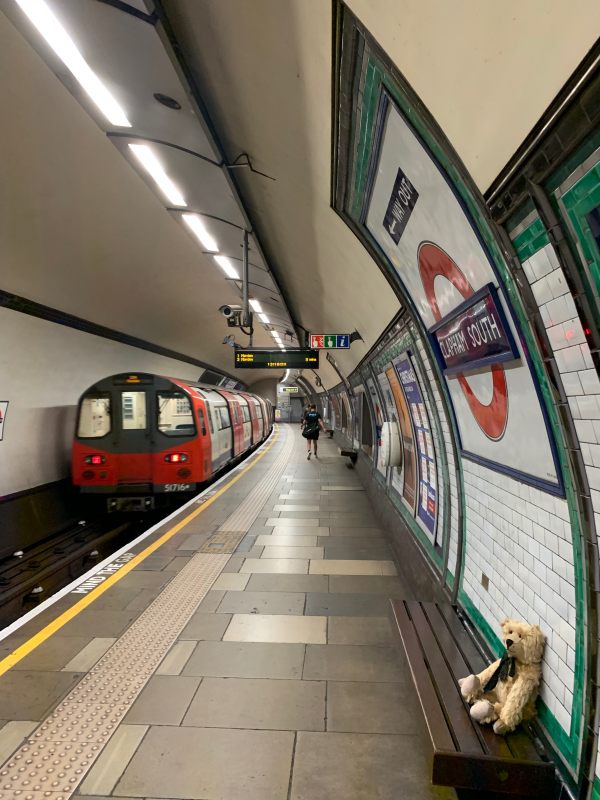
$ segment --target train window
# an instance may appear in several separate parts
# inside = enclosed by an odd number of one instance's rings
[[[223,429],[231,427],[231,423],[229,413],[227,407],[222,406],[218,408],[220,423],[219,429]]]
[[[213,413],[214,413],[211,408],[207,402],[207,413],[209,424],[211,434],[214,434],[213,417]]]
[[[85,396],[82,400],[79,415],[77,436],[80,438],[99,438],[108,434],[111,429],[111,402],[109,393],[97,393],[99,394]]]
[[[263,416],[262,408],[261,405],[257,405],[256,408],[257,419],[262,420]]]
[[[250,420],[250,414],[248,406],[242,406],[242,411],[244,422],[249,422]]]
[[[143,391],[136,391],[132,392],[122,392],[121,396],[122,412],[122,426],[123,430],[142,430],[146,428],[146,393]]]
[[[158,430],[166,436],[195,436],[196,430],[192,407],[188,396],[184,393],[175,391],[169,392],[157,392],[158,422]]]
[[[198,414],[200,426],[202,434],[202,435],[206,435],[207,432],[206,425],[203,411],[200,407],[198,410]]]

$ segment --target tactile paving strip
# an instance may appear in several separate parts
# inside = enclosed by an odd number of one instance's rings
[[[68,800],[84,778],[103,748],[198,606],[228,561],[229,555],[199,553],[178,573],[153,602],[48,717],[42,721],[26,742],[0,769],[0,800]]]
[[[231,532],[248,531],[258,516],[268,498],[279,481],[282,473],[288,463],[294,444],[293,437],[284,429],[286,438],[280,453],[271,466],[268,472],[247,496],[245,500],[225,521],[219,528],[219,532]]]
[[[245,536],[247,532],[246,530],[238,532],[218,532],[210,536],[202,546],[199,552],[206,553],[227,553],[232,554]]]

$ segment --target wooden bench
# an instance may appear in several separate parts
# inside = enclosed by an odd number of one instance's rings
[[[551,799],[557,796],[558,787],[553,763],[542,755],[522,726],[507,736],[495,735],[491,726],[481,726],[472,720],[457,683],[458,678],[479,673],[487,664],[451,604],[422,603],[417,601],[391,600],[395,625],[404,649],[426,722],[433,751],[432,784],[454,787],[461,798],[478,798],[487,800],[510,797]]]

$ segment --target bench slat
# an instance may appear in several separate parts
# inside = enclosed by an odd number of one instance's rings
[[[418,697],[422,707],[431,740],[434,750],[456,751],[455,745],[449,730],[423,657],[413,624],[409,617],[402,600],[392,600],[391,603],[394,616],[401,640],[405,650],[412,677],[417,689]]]
[[[439,752],[434,754],[432,781],[434,784],[450,786],[460,789],[481,790],[482,800],[490,793],[499,793],[506,794],[507,798],[511,796],[542,798],[549,800],[555,797],[556,787],[553,768],[547,762],[539,761],[534,764],[528,761],[524,763],[514,759],[503,760],[488,756],[476,758],[468,754]]]
[[[487,665],[479,651],[469,638],[453,607],[449,605],[440,604],[438,608],[454,638],[460,642],[459,646],[469,666],[469,672],[477,673],[483,670]],[[522,729],[518,729],[509,736],[502,739],[510,752],[510,756],[519,760],[535,762],[539,761],[540,757],[530,737]],[[484,736],[492,749],[491,737],[499,738],[491,728],[481,728],[485,731]]]
[[[432,629],[456,682],[459,678],[468,676],[473,671],[465,659],[437,604],[431,603],[423,603],[423,609],[428,619]],[[493,756],[511,758],[512,753],[504,738],[495,734],[490,726],[481,726],[475,722],[471,722],[483,745],[483,750]],[[463,700],[464,708],[468,709],[467,705]]]
[[[467,712],[455,679],[450,671],[433,633],[420,603],[416,601],[404,601],[409,613],[413,621],[424,652],[426,660],[429,665],[431,677],[438,690],[438,698],[456,738],[460,751],[473,755],[480,755],[484,752],[482,743],[474,729]]]

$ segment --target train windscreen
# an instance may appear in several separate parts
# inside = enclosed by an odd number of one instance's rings
[[[168,436],[193,436],[197,432],[191,404],[188,396],[181,392],[170,391],[157,392],[158,418],[158,427],[160,432]]]
[[[98,393],[84,396],[79,411],[78,429],[77,434],[78,438],[100,438],[108,434],[111,429],[111,401],[109,393]]]

